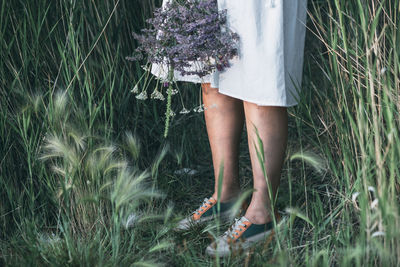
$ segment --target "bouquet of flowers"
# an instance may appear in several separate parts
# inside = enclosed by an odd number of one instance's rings
[[[128,60],[146,60],[148,64],[166,65],[168,76],[162,81],[168,92],[167,103],[165,135],[167,135],[171,113],[171,97],[173,93],[174,72],[179,72],[182,76],[191,75],[196,75],[201,78],[217,70],[222,71],[229,67],[229,60],[237,56],[239,39],[238,35],[230,30],[227,25],[227,14],[226,10],[220,11],[218,9],[217,0],[169,0],[163,7],[155,10],[153,18],[146,20],[150,27],[141,31],[141,34],[133,34],[139,45],[132,57],[128,57]],[[161,92],[157,91],[158,99],[162,98]]]

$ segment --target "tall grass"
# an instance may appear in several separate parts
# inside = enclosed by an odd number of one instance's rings
[[[398,248],[399,242],[398,194],[399,174],[398,162],[400,157],[399,128],[399,51],[398,39],[399,35],[398,22],[399,1],[346,1],[336,0],[321,6],[314,4],[312,13],[313,31],[323,44],[323,53],[317,60],[325,78],[315,82],[315,104],[320,110],[317,120],[313,120],[315,125],[320,125],[320,129],[315,133],[324,137],[319,139],[320,146],[329,162],[330,174],[338,191],[339,203],[327,218],[338,222],[336,238],[342,242],[353,245],[338,251],[337,263],[345,264],[389,266],[399,264]]]
[[[12,265],[118,265],[151,263],[157,261],[151,255],[165,250],[163,230],[169,222],[168,207],[162,204],[162,195],[154,186],[162,156],[155,156],[164,141],[161,136],[163,121],[157,110],[163,110],[162,105],[137,103],[130,93],[131,88],[141,74],[140,70],[124,59],[135,47],[130,33],[143,27],[143,20],[155,6],[156,1],[109,1],[100,3],[87,1],[24,1],[18,2],[2,2],[0,6],[1,81],[0,92],[0,151],[0,174],[1,190],[0,212],[1,259]],[[138,226],[126,232],[128,222]],[[153,206],[157,200],[161,208],[156,211]],[[165,223],[154,227],[153,222],[159,220]]]
[[[180,216],[193,209],[212,190],[211,161],[202,114],[178,115],[173,119],[168,139],[163,139],[165,102],[137,101],[130,91],[142,75],[142,68],[124,60],[136,46],[129,33],[143,28],[145,19],[161,1],[132,1],[124,0],[102,1],[40,1],[2,1],[0,8],[0,263],[11,266],[40,265],[60,266],[85,265],[147,266],[154,265],[195,266],[223,265],[228,266],[300,265],[313,266],[390,266],[399,264],[399,208],[398,204],[400,147],[399,141],[399,5],[399,0],[354,0],[309,1],[309,19],[304,83],[300,105],[290,110],[289,149],[276,206],[287,213],[289,219],[277,232],[276,236],[247,253],[220,260],[205,257],[204,250],[209,243],[208,235],[215,236],[224,231],[223,226],[199,228],[180,234],[174,233],[171,229]],[[248,195],[252,191],[247,144],[242,142],[241,182]],[[183,98],[188,107],[198,105],[198,94],[191,86],[183,85]],[[184,167],[196,168],[198,176],[180,175],[173,171]],[[173,109],[180,110],[180,100],[174,98]]]

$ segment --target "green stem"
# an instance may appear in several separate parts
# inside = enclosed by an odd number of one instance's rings
[[[167,92],[167,106],[165,116],[166,114],[165,128],[164,133],[164,137],[165,139],[168,135],[169,128],[170,124],[171,114],[172,94],[172,89],[173,89],[172,85],[174,72],[174,70],[172,67],[169,69],[168,80],[169,84]]]

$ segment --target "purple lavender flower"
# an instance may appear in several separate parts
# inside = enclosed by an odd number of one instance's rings
[[[130,60],[139,60],[146,59],[149,63],[162,64],[166,64],[169,68],[180,72],[182,76],[189,75],[197,75],[200,77],[206,76],[216,70],[221,71],[229,67],[229,60],[238,55],[238,47],[239,39],[238,35],[230,30],[226,24],[227,18],[227,14],[226,10],[218,11],[217,0],[188,0],[182,1],[176,0],[172,0],[163,7],[155,10],[153,18],[147,20],[151,27],[141,30],[141,34],[133,34],[139,45],[135,52],[135,56],[127,58]]]

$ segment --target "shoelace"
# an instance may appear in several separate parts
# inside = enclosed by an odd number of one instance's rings
[[[212,202],[210,202],[208,198],[205,198],[202,204],[199,208],[194,211],[194,214],[200,215],[200,212],[203,212],[205,207],[206,208],[207,208],[207,204],[212,204]]]
[[[237,218],[235,218],[235,221],[233,225],[224,233],[223,238],[229,238],[233,239],[235,238],[233,234],[238,234],[238,230],[239,231],[241,230],[240,226],[245,227],[247,226],[241,221],[243,221],[243,217],[239,219]]]

